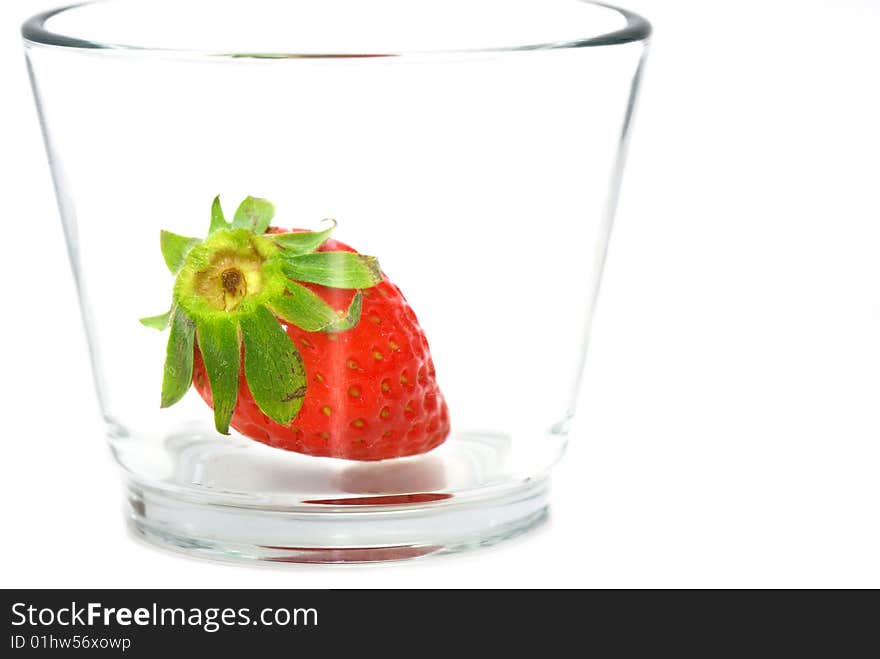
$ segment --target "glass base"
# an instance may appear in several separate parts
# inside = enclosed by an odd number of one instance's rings
[[[432,495],[421,495],[366,498],[356,505],[347,505],[344,500],[323,502],[310,506],[235,506],[203,496],[196,500],[171,492],[132,483],[128,484],[128,521],[133,532],[147,542],[194,556],[223,560],[310,563],[358,563],[400,560],[461,551],[488,546],[519,535],[541,524],[547,517],[548,482],[547,478],[505,487],[487,487],[484,492],[473,492],[465,499]]]
[[[128,491],[128,518],[135,533],[150,542],[190,554],[219,559],[327,563],[387,561],[458,551],[493,544],[534,527],[546,518],[550,470],[564,448],[564,437],[550,435],[540,442],[523,442],[517,447],[506,434],[456,432],[439,448],[422,455],[376,462],[359,462],[306,456],[276,449],[234,435],[220,440],[210,429],[188,425],[167,437],[162,451],[144,451],[145,442],[120,439],[113,444],[117,458],[125,468]]]

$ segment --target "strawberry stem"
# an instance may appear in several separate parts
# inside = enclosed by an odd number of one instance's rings
[[[161,330],[170,324],[171,330],[166,350],[161,405],[165,408],[179,401],[192,384],[194,350],[197,343],[207,370],[213,400],[215,428],[227,435],[238,394],[242,347],[244,352],[244,376],[251,393],[261,411],[278,424],[289,424],[299,412],[308,387],[302,359],[280,322],[290,323],[310,332],[342,332],[356,327],[360,320],[362,299],[360,289],[369,288],[383,280],[376,258],[346,251],[316,251],[328,240],[337,223],[319,232],[266,233],[276,211],[272,202],[249,196],[240,204],[231,223],[226,220],[218,196],[212,202],[209,235],[204,241],[164,231],[160,234],[162,256],[175,278],[171,311],[140,320],[145,326]],[[309,288],[297,282],[356,290],[347,310],[337,311]]]

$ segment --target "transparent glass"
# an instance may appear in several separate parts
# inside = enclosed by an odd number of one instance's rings
[[[86,325],[98,397],[112,450],[126,481],[131,526],[149,540],[204,556],[282,561],[337,562],[399,559],[484,545],[530,529],[545,518],[550,470],[563,453],[574,409],[650,26],[631,12],[578,0],[373,0],[109,1],[58,9],[32,18],[23,27],[27,57]],[[230,217],[240,199],[250,194],[275,202],[275,226],[318,229],[326,216],[337,219],[336,238],[380,259],[384,273],[403,290],[425,333],[452,422],[445,443],[423,455],[370,462],[310,456],[263,445],[234,431],[227,437],[215,431],[211,411],[192,388],[174,407],[159,409],[166,337],[139,324],[138,319],[167,309],[173,281],[158,250],[160,228],[187,236],[205,236],[217,193]]]

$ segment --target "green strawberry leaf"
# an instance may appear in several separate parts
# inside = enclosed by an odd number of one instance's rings
[[[289,337],[282,328],[275,316],[265,306],[258,306],[252,314],[241,317],[240,322],[245,352],[244,361],[245,376],[252,395],[261,411],[277,423],[286,425],[295,417],[301,408],[306,391],[306,375],[301,356]]]
[[[235,214],[232,224],[232,228],[237,228],[246,229],[257,235],[263,234],[269,226],[275,212],[274,205],[267,200],[248,196],[240,205]]]
[[[234,319],[222,316],[199,320],[197,327],[198,342],[208,375],[213,399],[215,426],[221,434],[229,434],[229,425],[238,395],[240,361],[241,357],[238,323]]]
[[[162,331],[168,326],[173,309],[173,307],[168,312],[158,315],[139,319],[139,322],[146,327]]]
[[[176,275],[182,267],[189,252],[194,246],[202,242],[200,239],[181,236],[164,230],[160,231],[160,244],[163,257],[168,268],[171,273]]]
[[[293,280],[320,284],[328,287],[350,289],[369,288],[379,283],[382,277],[378,262],[375,257],[349,252],[317,252],[308,254],[284,258],[282,269],[285,275]]]
[[[340,331],[354,327],[358,322],[360,314],[360,293],[356,293],[357,303],[357,317],[352,324],[352,309],[355,305],[354,299],[347,314],[343,317],[319,296],[308,288],[295,282],[286,282],[289,294],[280,296],[270,301],[269,305],[278,317],[309,332],[328,331]]]
[[[182,309],[177,308],[172,316],[170,333],[166,351],[162,389],[161,407],[166,408],[178,402],[186,393],[192,383],[193,371],[193,349],[195,329],[195,325]]]
[[[327,240],[337,225],[336,220],[328,219],[333,224],[328,228],[320,232],[303,231],[279,234],[272,235],[273,241],[292,255],[304,254],[313,252]]]
[[[226,220],[221,206],[219,194],[213,201],[211,211],[211,221],[209,231],[209,235],[214,233],[215,231],[229,228],[229,225]]]
[[[345,316],[340,318],[330,327],[324,330],[328,332],[338,332],[350,330],[357,326],[360,320],[362,307],[362,295],[359,290],[353,298]]]

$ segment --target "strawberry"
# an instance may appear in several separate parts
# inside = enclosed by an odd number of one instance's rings
[[[329,237],[336,225],[319,232],[270,228],[275,208],[266,200],[247,197],[239,207],[231,224],[226,222],[218,198],[213,201],[210,235],[203,241],[162,232],[161,245],[166,264],[176,277],[171,311],[140,322],[156,329],[170,328],[162,390],[162,408],[180,401],[192,384],[214,412],[215,428],[228,435],[230,425],[241,434],[271,446],[311,455],[358,460],[379,460],[427,452],[442,443],[449,433],[449,412],[438,386],[427,340],[403,294],[381,271],[377,260]]]

